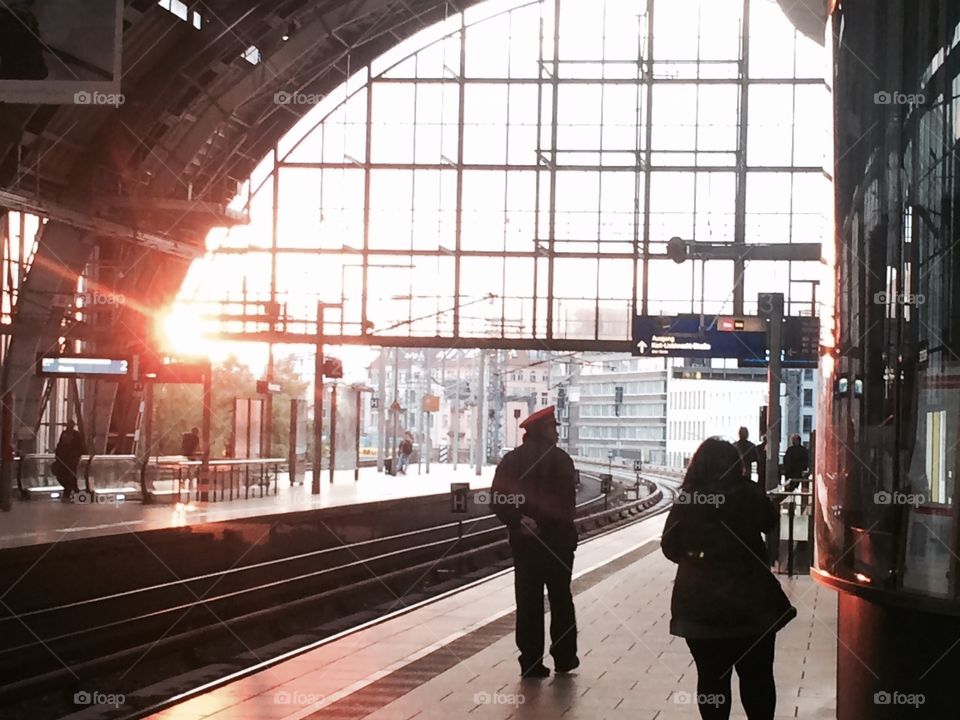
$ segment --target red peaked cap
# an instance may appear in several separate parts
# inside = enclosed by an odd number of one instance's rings
[[[539,423],[545,423],[556,424],[555,410],[555,406],[551,405],[535,412],[521,422],[520,421],[519,427],[524,429],[532,425]]]

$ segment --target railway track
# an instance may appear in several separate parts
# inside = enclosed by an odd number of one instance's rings
[[[295,635],[300,638],[308,627],[320,637],[331,634],[358,612],[366,619],[402,608],[412,595],[414,599],[496,570],[509,555],[504,529],[494,516],[489,515],[391,536],[329,548],[64,604],[26,609],[0,614],[0,701],[10,709],[0,712],[0,717],[20,717],[64,704],[77,688],[98,678],[110,678],[109,683],[135,687],[163,678],[165,673],[210,665],[210,659],[227,657],[235,673],[258,665],[260,653],[236,653],[242,648],[261,647]],[[613,472],[619,485],[611,498],[596,493],[578,503],[577,527],[584,537],[662,512],[672,501],[674,491],[670,477],[643,480],[645,494],[638,500],[624,501],[624,486],[634,484],[633,473]],[[600,485],[596,473],[585,468],[580,475],[585,487]]]

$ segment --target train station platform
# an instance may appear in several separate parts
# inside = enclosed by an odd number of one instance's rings
[[[581,667],[571,674],[539,680],[520,680],[513,637],[514,607],[512,570],[505,571],[476,583],[261,665],[256,672],[205,689],[199,676],[195,686],[204,691],[150,715],[157,720],[298,720],[305,719],[445,720],[468,717],[521,720],[568,719],[692,720],[699,717],[695,703],[696,674],[685,642],[668,634],[670,592],[676,567],[661,555],[658,541],[665,518],[664,514],[583,542],[576,556],[574,590],[578,616]],[[835,718],[837,596],[804,577],[781,578],[800,615],[778,635],[776,673],[778,688],[777,718]],[[734,718],[744,718],[735,689]]]
[[[0,514],[0,549],[53,543],[134,532],[177,528],[251,518],[269,518],[286,514],[400,500],[449,493],[450,482],[469,482],[473,488],[489,487],[495,468],[487,465],[478,477],[474,467],[460,464],[455,472],[451,465],[432,464],[430,474],[411,465],[407,475],[393,476],[378,472],[375,467],[361,468],[358,482],[354,480],[354,469],[336,470],[331,484],[327,470],[322,471],[319,496],[311,494],[312,475],[308,471],[303,485],[291,485],[284,475],[280,475],[277,494],[231,500],[150,505],[113,495],[98,497],[98,501],[63,503],[49,497],[15,502],[10,512]]]

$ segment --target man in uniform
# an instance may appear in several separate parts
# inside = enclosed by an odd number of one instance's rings
[[[543,593],[546,586],[551,611],[550,632],[551,642],[550,649],[556,673],[568,672],[578,667],[576,622],[571,587],[572,566],[577,542],[577,532],[574,523],[576,493],[574,464],[569,455],[556,446],[559,434],[553,405],[536,412],[519,424],[525,431],[521,446],[507,453],[497,467],[491,490],[490,510],[507,526],[515,570],[516,620],[516,640],[520,655],[521,676],[526,677],[547,677],[551,671],[543,664],[544,646],[544,612]]]

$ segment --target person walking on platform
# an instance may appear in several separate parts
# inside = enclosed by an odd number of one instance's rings
[[[403,438],[399,444],[398,449],[398,461],[397,472],[406,475],[406,470],[408,466],[410,457],[413,451],[412,433],[406,431]]]
[[[797,489],[806,478],[805,475],[810,468],[810,461],[808,449],[802,445],[800,434],[792,434],[791,439],[791,445],[787,449],[784,455],[783,466],[783,472],[786,483],[786,490],[791,492]],[[808,505],[808,500],[807,496],[801,496],[800,505],[801,512],[805,513]]]
[[[787,489],[791,491],[795,489],[804,478],[804,473],[809,470],[809,453],[806,447],[802,446],[800,434],[793,434],[791,437],[791,444],[784,454],[783,467],[784,476],[787,481]]]
[[[743,476],[747,479],[752,479],[752,467],[753,463],[760,463],[760,457],[757,446],[749,440],[749,430],[745,427],[741,426],[738,431],[738,439],[734,444],[740,458]]]
[[[775,508],[759,485],[744,480],[739,452],[731,443],[712,437],[701,444],[690,463],[679,494],[665,523],[661,544],[664,555],[678,566],[671,602],[670,634],[685,638],[698,670],[697,701],[702,720],[728,720],[731,710],[731,677],[735,667],[739,678],[742,703],[748,720],[772,720],[776,710],[776,691],[773,668],[776,633],[798,614],[768,567],[762,533],[771,530],[779,518]]]
[[[53,474],[64,489],[61,499],[64,502],[70,502],[74,494],[79,491],[77,473],[81,458],[85,450],[82,436],[75,428],[73,420],[68,420],[65,429],[60,435],[55,451],[55,457],[53,465]]]
[[[554,405],[533,413],[518,426],[526,431],[521,445],[506,454],[497,466],[490,494],[490,509],[508,528],[511,551],[513,556],[516,604],[516,641],[520,654],[519,659],[522,677],[547,677],[551,670],[543,664],[544,646],[544,586],[548,594],[550,609],[550,649],[556,673],[568,672],[579,666],[575,612],[571,589],[572,567],[578,538],[574,522],[576,491],[576,473],[570,456],[556,445],[558,437]]]

